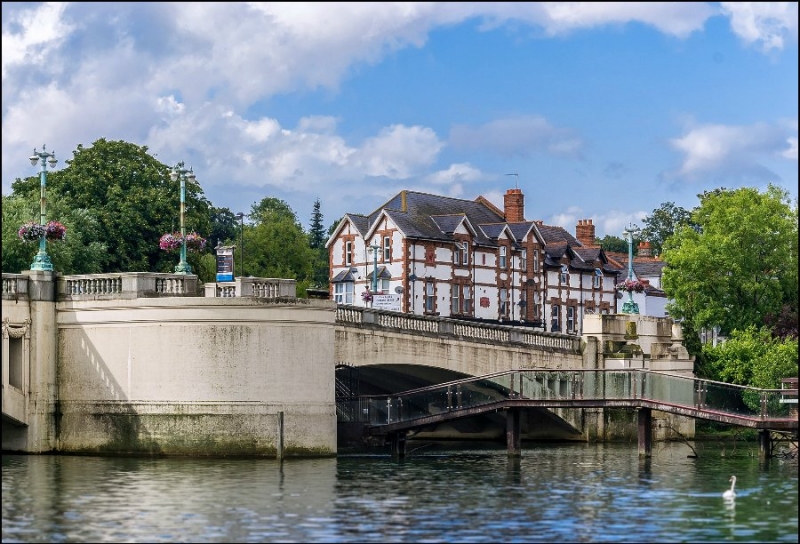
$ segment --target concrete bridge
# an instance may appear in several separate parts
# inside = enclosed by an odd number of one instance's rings
[[[49,272],[26,271],[22,274],[3,274],[3,449],[29,452],[130,453],[161,455],[335,455],[337,448],[336,397],[391,393],[497,372],[525,369],[643,369],[691,375],[693,362],[683,347],[679,329],[670,320],[627,315],[598,315],[585,318],[583,338],[528,329],[341,306],[325,300],[295,299],[293,280],[242,278],[228,284],[207,284],[199,291],[196,276],[142,273],[64,276]],[[599,408],[552,408],[542,414],[573,439],[614,438],[620,427]],[[658,428],[663,436],[671,428],[693,436],[693,420],[677,418]]]

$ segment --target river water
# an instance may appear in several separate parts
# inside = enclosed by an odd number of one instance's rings
[[[385,456],[341,456],[329,459],[299,460],[122,458],[2,455],[2,542],[717,542],[798,542],[798,460],[759,461],[755,444],[696,444],[699,458],[689,458],[692,449],[681,443],[655,443],[651,460],[638,459],[636,444],[523,444],[522,459],[509,459],[500,445],[460,448],[439,443],[417,449],[410,443],[410,455],[399,463]],[[731,474],[737,475],[736,499],[730,503],[721,497]]]

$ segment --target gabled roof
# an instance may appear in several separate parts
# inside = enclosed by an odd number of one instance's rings
[[[498,214],[496,208],[487,206],[484,202],[466,200],[411,191],[402,191],[368,216],[370,226],[376,221],[383,210],[389,212],[392,219],[403,231],[407,237],[411,238],[448,241],[452,239],[452,230],[449,235],[441,229],[454,228],[450,220],[442,218],[449,216],[459,216],[467,219],[470,226],[475,232],[475,243],[495,245],[478,230],[473,227],[477,225],[503,222],[503,214]]]
[[[486,237],[494,241],[498,240],[504,231],[508,233],[508,237],[513,242],[517,242],[513,232],[506,223],[496,223],[494,224],[484,224],[478,225],[479,229],[482,230]]]
[[[582,245],[578,240],[562,227],[558,226],[554,226],[537,223],[536,227],[541,235],[546,245],[566,243],[573,247],[581,247]]]
[[[366,216],[358,214],[351,214],[347,213],[343,217],[325,244],[326,249],[328,247],[332,240],[334,240],[348,222],[352,224],[362,237],[365,235],[368,230],[369,222],[369,218]]]

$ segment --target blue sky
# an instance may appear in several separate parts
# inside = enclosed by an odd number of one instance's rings
[[[577,219],[593,219],[598,236],[617,235],[667,201],[691,210],[698,203],[697,194],[716,188],[781,186],[798,198],[798,3],[2,3],[2,187],[7,195],[14,179],[37,174],[27,159],[34,147],[54,149],[62,168],[80,143],[87,147],[100,138],[143,144],[164,164],[190,164],[211,203],[240,213],[266,196],[284,199],[308,228],[314,200],[320,198],[325,227],[346,213],[370,213],[403,188],[473,200],[481,194],[500,206],[507,188],[523,189],[526,218],[574,230]]]

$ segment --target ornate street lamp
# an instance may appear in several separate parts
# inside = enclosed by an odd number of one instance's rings
[[[46,152],[46,145],[43,145],[42,153],[34,149],[33,154],[30,158],[32,166],[36,166],[37,162],[41,163],[40,178],[40,226],[45,227],[46,207],[46,186],[47,164],[53,169],[57,163],[54,152]],[[46,251],[46,233],[42,232],[39,243],[39,251],[30,267],[31,270],[44,271],[53,271],[53,266],[49,257]]]
[[[628,280],[633,281],[638,281],[633,268],[633,237],[637,235],[642,231],[635,225],[631,223],[623,232],[623,237],[627,240],[629,249],[628,262]],[[623,304],[622,313],[637,314],[639,313],[638,304],[633,301],[633,290],[628,290],[629,300]]]
[[[180,254],[180,262],[175,268],[175,274],[192,274],[191,267],[186,260],[186,242],[185,219],[185,196],[186,180],[193,183],[196,178],[191,168],[187,170],[184,167],[184,162],[180,161],[172,170],[169,177],[173,181],[180,179],[180,224],[182,240]]]
[[[244,277],[243,270],[245,252],[244,252],[243,229],[243,221],[245,216],[247,215],[242,212],[240,212],[235,215],[236,218],[240,220],[240,234],[241,256],[240,273],[240,277]]]
[[[372,289],[373,294],[377,293],[378,280],[377,271],[377,265],[378,251],[380,248],[380,246],[376,244],[370,245],[370,249],[373,254],[374,264],[373,268]]]

